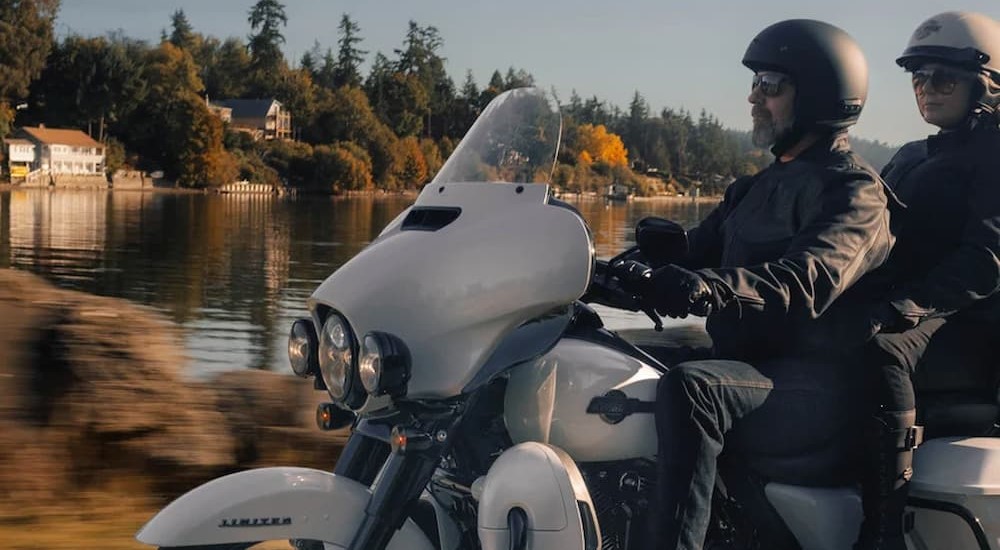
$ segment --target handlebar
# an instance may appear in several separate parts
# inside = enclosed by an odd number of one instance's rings
[[[644,295],[648,294],[653,270],[637,259],[641,257],[636,246],[607,261],[598,260],[589,288],[581,300],[588,303],[597,303],[613,308],[645,313],[653,322],[655,331],[663,331],[662,321]]]

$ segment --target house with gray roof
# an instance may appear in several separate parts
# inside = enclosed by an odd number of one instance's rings
[[[225,122],[229,123],[234,130],[250,133],[256,139],[289,139],[291,135],[291,116],[279,101],[272,99],[228,99],[210,102],[210,109]]]

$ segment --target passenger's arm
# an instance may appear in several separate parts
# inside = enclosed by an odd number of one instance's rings
[[[933,268],[920,280],[914,281],[891,295],[891,306],[913,324],[927,318],[942,317],[971,306],[976,302],[992,295],[1000,289],[1000,210],[1000,160],[995,157],[982,159],[968,188],[967,209],[969,216],[964,226],[961,243],[955,251]],[[945,186],[949,182],[939,182]]]

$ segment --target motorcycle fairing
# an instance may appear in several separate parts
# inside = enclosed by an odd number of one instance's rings
[[[135,536],[142,543],[164,547],[198,546],[259,541],[297,539],[325,541],[327,550],[348,548],[363,519],[371,494],[368,488],[350,479],[314,469],[289,467],[274,467],[244,471],[213,480],[184,494],[154,516]],[[396,550],[413,549],[432,550],[433,546],[413,522],[408,519],[387,548]]]
[[[359,337],[372,330],[387,332],[399,337],[408,348],[413,363],[406,398],[432,399],[458,396],[492,354],[504,337],[523,323],[570,304],[587,290],[594,263],[592,242],[584,220],[575,211],[550,204],[547,184],[456,183],[426,186],[412,208],[459,208],[458,217],[436,230],[406,230],[402,215],[363,251],[331,275],[307,301],[317,323],[321,323],[317,309],[328,305],[343,314]]]
[[[510,511],[515,508],[523,509],[527,517],[527,549],[600,550],[601,544],[600,529],[588,489],[574,461],[558,447],[530,441],[510,448],[500,455],[491,467],[484,481],[478,509],[478,531],[483,550],[505,550],[510,548],[508,518]]]
[[[535,359],[554,348],[573,319],[573,310],[567,307],[564,311],[554,312],[541,318],[532,320],[518,327],[505,336],[499,343],[493,353],[467,386],[463,389],[463,393],[471,393],[491,381],[496,375],[512,367]]]

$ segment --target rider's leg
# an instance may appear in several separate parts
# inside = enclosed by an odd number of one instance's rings
[[[871,388],[875,390],[872,416],[864,435],[865,456],[862,475],[862,499],[865,518],[855,546],[855,550],[905,550],[903,515],[911,477],[913,451],[920,442],[920,429],[916,426],[915,395],[910,376],[926,349],[934,333],[945,323],[939,319],[926,322],[905,333],[877,335],[864,351],[865,370],[871,377]]]
[[[832,415],[825,412],[843,407],[843,394],[831,390],[825,379],[837,378],[836,369],[829,366],[814,370],[795,362],[761,365],[759,369],[745,363],[733,361],[695,361],[681,364],[670,370],[660,381],[657,398],[656,419],[658,439],[658,505],[651,517],[654,531],[652,548],[693,550],[702,548],[711,510],[711,501],[717,470],[716,460],[727,442],[728,433],[739,423],[769,425],[768,433],[753,439],[768,440],[775,446],[792,452],[809,447],[829,435],[824,429]],[[787,429],[773,429],[777,422]]]

